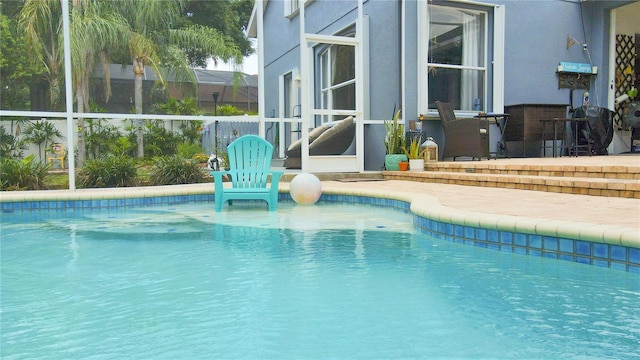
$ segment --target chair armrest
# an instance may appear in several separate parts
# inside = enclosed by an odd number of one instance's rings
[[[272,188],[278,189],[279,185],[279,183],[281,176],[285,173],[282,171],[272,171],[271,174],[271,188],[274,189]]]
[[[224,175],[230,175],[230,172],[228,171],[210,171],[210,173],[213,177],[215,182],[216,181],[222,181]]]
[[[484,134],[488,133],[489,126],[489,122],[487,119],[465,118],[460,119],[452,120],[442,124],[450,135],[459,134],[469,134],[471,135]]]
[[[488,128],[489,124],[489,123],[488,119],[484,118],[461,118],[449,121],[447,123],[453,126],[466,126],[480,128]]]

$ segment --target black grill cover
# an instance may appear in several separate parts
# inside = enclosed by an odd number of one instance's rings
[[[587,124],[583,122],[572,123],[572,131],[576,131],[574,123],[578,125],[578,145],[585,145],[591,142],[592,155],[608,155],[607,148],[611,142],[613,137],[613,111],[606,108],[591,106],[575,108],[573,114],[573,118],[587,118],[589,129],[586,128]]]

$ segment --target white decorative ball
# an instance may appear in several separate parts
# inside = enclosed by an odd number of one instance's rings
[[[318,201],[322,193],[322,186],[320,180],[315,175],[308,173],[302,173],[295,176],[290,183],[290,194],[294,201],[299,204],[308,205],[313,204]]]

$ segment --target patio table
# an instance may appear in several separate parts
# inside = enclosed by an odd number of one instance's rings
[[[498,154],[502,154],[504,158],[509,158],[509,154],[507,146],[504,135],[506,128],[508,122],[509,114],[503,113],[480,113],[473,118],[488,119],[493,119],[498,128],[500,132],[500,138],[497,143],[497,147],[495,152],[489,153],[494,155],[494,159],[498,159]]]

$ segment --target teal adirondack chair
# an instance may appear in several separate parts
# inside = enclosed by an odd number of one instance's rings
[[[257,199],[267,201],[270,211],[277,210],[279,180],[283,172],[270,170],[273,148],[271,144],[261,137],[254,135],[244,135],[231,143],[228,147],[229,171],[211,171],[214,180],[215,190],[215,210],[220,212],[224,203],[229,200]],[[231,187],[223,187],[223,178],[227,174],[230,178]],[[271,182],[268,188],[268,178],[271,174]]]

